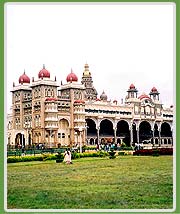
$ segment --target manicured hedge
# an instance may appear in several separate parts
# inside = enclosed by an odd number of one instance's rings
[[[89,157],[104,157],[109,155],[108,152],[99,151],[97,152],[91,152],[93,153],[85,152],[81,153],[73,152],[72,155],[72,159],[82,158]]]
[[[134,152],[133,151],[133,155],[143,155],[141,156],[150,155],[154,156],[163,155],[173,155],[173,148],[156,148],[154,149],[144,149],[138,150]]]
[[[7,163],[25,162],[30,161],[41,161],[52,160],[56,160],[57,158],[55,154],[41,154],[43,155],[35,156],[29,156],[13,157],[8,157],[7,159]],[[72,159],[82,158],[89,157],[104,157],[109,155],[108,152],[98,151],[99,152],[95,152],[91,153],[87,152],[82,153],[72,152]]]
[[[31,161],[43,161],[43,157],[41,156],[24,156],[22,157],[8,157],[7,159],[7,163],[24,162]]]

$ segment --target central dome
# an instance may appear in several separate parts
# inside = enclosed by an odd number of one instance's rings
[[[68,75],[66,79],[67,82],[77,82],[78,80],[78,78],[75,73],[74,74],[72,69],[71,68],[71,73],[69,74]]]
[[[141,100],[145,98],[146,99],[152,99],[146,94],[144,93],[137,98]]]
[[[50,78],[50,72],[49,71],[45,69],[45,65],[43,65],[43,69],[39,71],[38,77],[41,78]]]

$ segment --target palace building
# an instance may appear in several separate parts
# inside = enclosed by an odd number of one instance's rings
[[[172,147],[173,143],[173,106],[165,109],[159,98],[160,94],[156,87],[152,87],[148,94],[143,93],[139,97],[138,91],[134,84],[127,86],[127,95],[124,102],[119,103],[115,100],[110,102],[104,90],[99,97],[97,91],[94,86],[91,73],[88,64],[85,64],[81,82],[78,82],[78,78],[72,70],[66,77],[67,84],[58,83],[56,77],[51,80],[51,74],[44,66],[37,74],[37,78],[32,77],[32,82],[25,72],[19,77],[19,85],[13,83],[12,96],[12,103],[11,112],[8,116],[7,120],[7,137],[8,139],[7,144],[14,148],[21,146],[28,148],[34,145],[40,145],[49,148],[57,148],[61,146],[94,145],[108,143],[120,143],[124,142],[127,146],[133,146],[137,143],[149,143],[152,145],[164,147]]]

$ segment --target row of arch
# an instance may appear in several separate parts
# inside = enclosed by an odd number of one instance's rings
[[[117,125],[114,129],[112,121],[105,119],[100,122],[99,129],[97,129],[95,121],[91,119],[86,120],[87,124],[87,138],[92,139],[94,138],[92,137],[98,136],[100,140],[103,138],[114,138],[116,142],[121,138],[129,147],[131,143],[139,142],[137,143],[139,143],[151,140],[151,139],[164,138],[172,138],[172,132],[169,123],[165,122],[163,122],[159,129],[157,124],[156,122],[152,130],[150,123],[147,121],[141,121],[138,127],[134,122],[132,125],[132,127],[130,127],[128,122],[124,120],[122,120],[118,121]]]
[[[103,142],[104,139],[110,138],[114,140],[114,142],[121,142],[120,139],[123,139],[123,143],[124,141],[128,147],[129,146],[133,143],[137,143],[136,142],[140,143],[147,140],[152,140],[153,138],[155,142],[159,141],[160,138],[164,138],[166,143],[166,139],[172,138],[172,131],[169,123],[165,122],[162,123],[160,127],[159,128],[156,122],[152,130],[151,124],[147,121],[143,121],[138,125],[134,123],[133,123],[131,127],[128,122],[124,120],[119,120],[116,126],[117,127],[113,127],[113,122],[107,119],[103,119],[100,123],[98,129],[95,122],[93,119],[86,119],[86,138],[90,140],[91,138],[91,142],[96,143],[100,142],[99,143]],[[70,134],[69,129],[69,125],[70,125],[68,120],[64,118],[60,118],[60,124],[59,128],[62,133],[66,133],[67,137]],[[25,140],[23,136],[21,134],[17,134],[16,137],[16,142],[24,141],[23,142],[23,144],[25,144]],[[59,142],[60,140],[64,141],[67,139],[60,139],[57,137]],[[36,136],[34,139],[38,138]]]

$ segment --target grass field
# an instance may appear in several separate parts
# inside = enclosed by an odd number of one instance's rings
[[[55,161],[14,163],[8,164],[8,168],[7,175],[8,179],[7,184],[8,188],[7,193],[7,209],[64,209],[173,209],[173,160],[172,156],[147,157],[139,156],[122,156],[115,159],[101,158],[85,158],[74,160],[72,165],[66,165],[62,163],[55,163]]]

